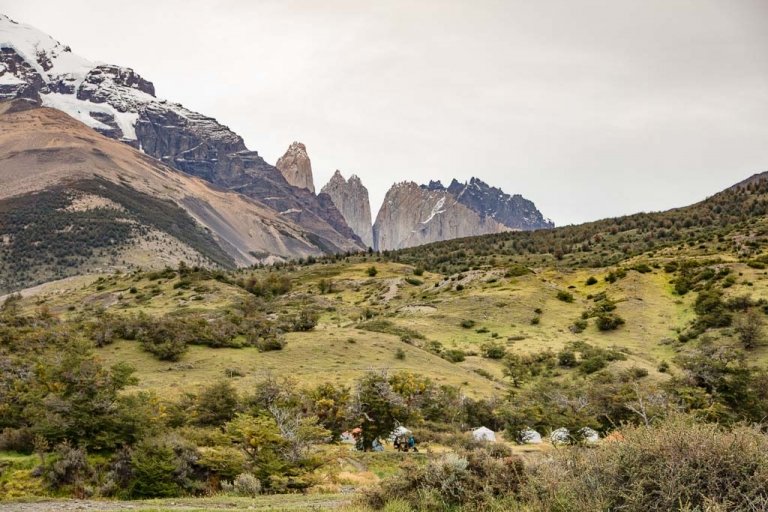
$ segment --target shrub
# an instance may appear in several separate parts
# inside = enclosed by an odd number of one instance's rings
[[[297,314],[291,316],[287,319],[289,323],[289,329],[293,332],[307,332],[313,330],[316,326],[319,320],[319,315],[317,311],[305,307]]]
[[[237,475],[243,472],[246,462],[244,453],[240,450],[231,446],[216,446],[201,449],[200,459],[196,463],[201,467],[223,479],[222,484],[223,488],[226,481],[235,479]]]
[[[401,348],[397,348],[395,352],[395,358],[398,360],[405,360],[406,356],[406,355],[405,351]]]
[[[575,352],[571,350],[565,349],[558,353],[558,364],[563,367],[570,368],[576,367],[578,365],[578,361]]]
[[[530,321],[531,325],[539,325],[541,321],[541,318],[538,316],[534,316]]]
[[[410,339],[425,339],[424,335],[410,328],[397,325],[391,321],[381,319],[383,320],[373,320],[358,324],[357,327],[359,329],[388,334]]]
[[[577,334],[582,332],[587,328],[588,324],[587,320],[583,319],[579,319],[574,322],[570,328],[571,332],[575,333]]]
[[[589,286],[591,286],[597,284],[598,282],[597,278],[593,276],[590,276],[586,281],[586,285]]]
[[[249,473],[242,473],[237,476],[233,482],[233,490],[236,495],[246,497],[255,497],[259,495],[262,489],[261,482],[253,475]]]
[[[625,323],[624,319],[617,315],[605,313],[598,316],[596,322],[597,327],[601,331],[606,331],[615,330]]]
[[[54,460],[45,468],[44,475],[46,481],[51,488],[55,489],[59,489],[65,486],[74,486],[76,494],[78,487],[82,488],[86,482],[92,475],[93,471],[88,462],[86,450],[82,447],[74,448],[66,442],[57,447]]]
[[[151,353],[161,360],[170,361],[177,361],[186,352],[189,334],[189,330],[181,321],[165,318],[158,320],[154,320],[145,318],[140,321],[141,325],[138,329],[136,337],[144,350]]]
[[[562,291],[558,291],[557,296],[558,300],[560,300],[567,303],[571,303],[574,302],[574,297],[572,293],[565,291],[560,290]]]
[[[591,374],[603,369],[608,365],[606,358],[601,355],[597,355],[584,359],[583,359],[579,365],[579,371],[586,374]]]
[[[755,309],[751,309],[738,317],[735,327],[736,332],[745,349],[753,349],[763,343],[764,335],[764,323],[763,314]]]
[[[424,282],[420,280],[415,278],[410,277],[406,277],[405,280],[408,284],[415,286],[421,286]]]
[[[506,352],[506,348],[499,343],[487,343],[483,344],[481,348],[483,357],[496,360],[501,359],[505,356]]]
[[[133,477],[129,489],[130,495],[135,498],[149,498],[174,497],[181,494],[181,489],[173,476],[177,468],[176,456],[172,448],[164,443],[145,441],[137,447],[131,458],[131,465]]]
[[[369,266],[371,267],[367,268],[366,272],[369,277],[375,277],[378,273],[378,271],[375,266]]]
[[[462,328],[469,329],[473,328],[476,324],[477,323],[473,320],[463,320],[460,324]]]
[[[713,511],[762,509],[766,503],[765,481],[768,476],[768,437],[757,428],[739,426],[728,432],[716,425],[697,423],[685,416],[675,416],[655,426],[626,427],[621,430],[621,441],[601,444],[591,449],[557,451],[552,462],[532,466],[528,484],[523,490],[523,498],[533,510],[566,510],[576,512],[600,510],[622,510],[630,512],[657,510],[708,510]]]
[[[605,281],[609,283],[614,283],[623,278],[627,276],[627,272],[624,268],[619,268],[608,273],[605,278]]]
[[[34,450],[35,436],[29,428],[20,428],[16,429],[8,428],[4,428],[0,434],[0,451],[16,451],[24,453],[30,453]]]
[[[271,273],[262,279],[253,276],[237,281],[237,284],[249,292],[259,297],[270,298],[286,294],[291,290],[292,284],[290,279],[286,276],[275,273]]]
[[[282,350],[286,346],[287,342],[282,336],[271,336],[269,337],[261,338],[255,341],[254,345],[260,352],[264,352]]]
[[[217,426],[222,425],[233,418],[238,404],[238,396],[236,390],[229,382],[223,381],[211,385],[207,387],[197,396],[195,406],[195,422],[200,425],[204,425]]]
[[[183,494],[197,493],[202,490],[204,484],[195,478],[200,455],[195,445],[175,434],[168,434],[163,436],[147,438],[141,442],[135,447],[130,456],[130,480],[127,486],[129,495],[135,498],[164,497],[171,497]]]
[[[632,270],[634,270],[642,274],[644,274],[652,272],[652,268],[646,263],[641,263],[632,267]]]
[[[498,499],[513,496],[518,493],[525,479],[523,463],[518,457],[510,456],[503,450],[498,453],[500,457],[496,457],[487,450],[482,448],[456,453],[449,453],[424,465],[419,465],[411,461],[404,463],[400,473],[383,481],[378,487],[366,491],[364,498],[368,505],[376,509],[383,509],[387,503],[396,500],[407,503],[412,510],[450,510],[463,505],[470,506],[476,510],[481,510]]]
[[[529,274],[531,271],[527,267],[517,264],[509,266],[505,274],[505,278],[516,277],[520,277]]]
[[[333,286],[333,282],[330,280],[322,278],[318,283],[318,287],[321,294],[327,294],[332,292],[334,287]]]
[[[416,267],[413,272],[415,276],[422,276],[424,273],[424,268],[422,267]]]
[[[456,363],[465,361],[466,353],[459,349],[449,349],[447,350],[443,350],[440,354],[443,358],[451,362]]]

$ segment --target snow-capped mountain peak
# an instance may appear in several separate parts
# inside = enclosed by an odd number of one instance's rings
[[[84,80],[89,71],[99,64],[74,54],[68,46],[63,45],[45,33],[29,25],[16,22],[5,15],[0,14],[0,51],[4,54],[15,52],[44,82],[49,84],[59,82],[63,85],[75,88]],[[5,63],[5,69],[0,77],[10,74],[14,74]]]

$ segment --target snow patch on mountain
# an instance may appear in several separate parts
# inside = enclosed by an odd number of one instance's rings
[[[446,211],[442,209],[445,203],[445,195],[438,200],[438,201],[432,209],[430,214],[428,218],[421,223],[423,224],[427,224],[437,215]]]
[[[63,45],[45,33],[29,25],[15,22],[5,15],[0,14],[0,48],[12,49],[28,63],[40,76],[46,82],[51,82],[57,80],[65,80],[77,86],[82,82],[88,72],[98,64],[90,61],[72,53],[69,47]]]
[[[139,116],[136,112],[120,112],[108,103],[94,103],[78,99],[73,95],[54,93],[40,95],[44,106],[54,108],[62,111],[79,121],[94,129],[103,130],[109,130],[111,127],[95,118],[94,114],[105,114],[111,116],[121,131],[125,140],[137,140],[135,125]]]

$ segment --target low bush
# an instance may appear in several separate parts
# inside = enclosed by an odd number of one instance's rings
[[[602,510],[619,510],[633,512],[672,510],[724,511],[729,510],[763,510],[768,504],[768,437],[757,428],[740,426],[728,432],[713,424],[696,423],[690,417],[675,416],[654,427],[624,427],[619,440],[587,449],[562,450],[555,453],[553,462],[544,462],[534,465],[523,493],[530,511],[566,510],[576,512]]]
[[[385,480],[376,488],[366,491],[363,498],[367,504],[377,510],[382,510],[390,503],[396,500],[401,503],[405,502],[411,509],[432,511],[451,510],[458,506],[471,504],[474,510],[480,510],[500,499],[512,497],[518,493],[525,480],[524,467],[520,458],[498,454],[502,457],[496,457],[485,448],[455,453],[449,453],[422,466],[410,461],[404,463],[402,472],[398,475]]]
[[[596,324],[600,331],[608,331],[615,330],[625,323],[624,319],[617,315],[605,313],[598,316],[597,315]]]
[[[481,350],[482,356],[489,359],[493,359],[497,360],[501,359],[505,356],[506,352],[506,348],[502,344],[498,343],[491,342],[482,345]]]
[[[254,345],[260,352],[264,352],[281,350],[288,344],[284,337],[280,336],[275,336],[273,337],[262,338],[255,341]]]
[[[262,489],[261,482],[253,475],[249,473],[243,473],[238,475],[232,483],[233,491],[236,495],[246,497],[255,497],[259,495]]]
[[[441,357],[451,362],[456,363],[465,361],[466,353],[459,349],[449,349],[447,350],[443,350],[440,354]]]

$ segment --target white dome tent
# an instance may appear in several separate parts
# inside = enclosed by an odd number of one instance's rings
[[[472,430],[472,435],[475,440],[481,441],[496,442],[496,437],[495,432],[486,427],[482,426]]]
[[[566,428],[562,427],[557,429],[550,434],[550,440],[553,445],[557,445],[570,444],[571,438],[570,431]]]
[[[580,438],[587,444],[595,444],[599,442],[600,436],[598,432],[593,429],[589,427],[585,427],[580,429],[578,433]]]
[[[518,439],[521,444],[541,444],[543,441],[541,434],[535,430],[528,428],[519,432]]]

